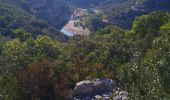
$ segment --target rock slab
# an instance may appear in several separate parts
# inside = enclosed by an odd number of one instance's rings
[[[116,86],[115,80],[114,82],[112,79],[95,79],[93,80],[85,80],[77,83],[73,91],[73,98],[82,98],[87,97],[91,98],[89,97],[94,97],[96,95],[100,95],[105,94],[112,93],[114,89]]]

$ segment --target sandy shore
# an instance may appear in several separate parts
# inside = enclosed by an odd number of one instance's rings
[[[81,27],[75,27],[74,25],[74,21],[69,21],[68,24],[65,25],[64,28],[66,30],[69,32],[73,33],[75,35],[84,35],[88,36],[90,33],[91,32],[87,29],[88,28],[84,29]]]

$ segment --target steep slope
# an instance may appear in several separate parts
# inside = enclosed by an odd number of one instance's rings
[[[35,36],[38,34],[46,33],[52,35],[52,36],[60,38],[64,36],[58,31],[56,30],[60,30],[68,20],[69,19],[71,14],[71,10],[70,7],[75,7],[86,8],[86,9],[90,8],[94,8],[100,11],[102,11],[102,14],[107,17],[108,21],[108,24],[111,24],[123,27],[124,28],[131,28],[131,24],[135,17],[144,14],[157,10],[163,10],[170,11],[170,1],[168,0],[115,0],[92,0],[94,1],[86,0],[0,0],[0,33],[5,34],[10,34],[12,30],[17,28],[22,27],[28,31],[30,31]]]
[[[46,21],[53,26],[57,28],[61,28],[63,25],[64,24],[65,24],[70,16],[70,11],[67,5],[61,0],[40,0],[42,1],[38,0],[29,0],[27,1],[28,5],[37,17]]]
[[[0,0],[0,33],[7,34],[11,33],[10,32],[10,29],[14,29],[18,27],[25,26],[29,25],[30,19],[31,15],[30,17],[29,14],[28,14],[18,5],[16,3],[9,0],[5,1],[6,0]]]
[[[104,12],[104,18],[105,16],[108,20],[108,24],[111,24],[119,26],[125,28],[131,28],[131,24],[133,20],[134,20],[136,16],[141,16],[139,15],[147,14],[153,11],[160,10],[170,11],[170,1],[168,0],[92,0],[94,1],[86,0],[64,0],[71,6],[78,7],[87,9],[92,8],[98,9],[100,11]]]
[[[113,2],[111,2],[112,1],[114,1],[115,0],[111,0],[110,2],[109,2],[106,3],[104,7],[103,6],[101,7],[104,11],[107,16],[108,14],[108,18],[109,20],[112,24],[120,26],[126,28],[130,28],[131,26],[131,24],[135,17],[138,16],[145,14],[147,14],[153,11],[160,10],[170,11],[170,1],[168,0],[125,0],[125,1],[120,3],[115,6],[111,6],[115,3]]]
[[[44,33],[48,34],[59,39],[63,39],[64,37],[65,36],[58,31],[62,26],[65,22],[66,23],[68,18],[69,18],[70,12],[67,6],[63,5],[65,4],[59,0],[50,1],[44,0],[45,1],[29,0],[28,1],[22,0],[0,0],[0,33],[7,35],[10,34],[13,29],[16,29],[21,27],[34,34],[32,35],[34,36]]]

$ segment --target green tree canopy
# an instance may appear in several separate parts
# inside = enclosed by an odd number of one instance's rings
[[[18,28],[18,29],[12,31],[13,34],[17,36],[16,37],[20,39],[21,41],[25,41],[27,39],[31,36],[31,33],[28,32],[22,28]]]
[[[132,26],[133,26],[132,28],[134,32],[137,36],[143,38],[141,37],[146,37],[146,35],[150,35],[149,34],[154,36],[158,36],[159,35],[158,32],[160,30],[160,26],[164,25],[165,23],[169,22],[170,16],[167,12],[161,11],[156,11],[158,12],[154,12],[148,15],[144,15],[136,18],[134,21]]]

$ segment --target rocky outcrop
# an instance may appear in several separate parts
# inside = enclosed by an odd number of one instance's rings
[[[115,100],[127,100],[127,96],[128,96],[127,92],[123,91],[120,91],[120,89],[117,90],[116,88],[117,88],[115,81],[114,81],[111,79],[96,79],[92,80],[85,80],[77,83],[73,91],[73,94],[71,98],[73,100],[79,99],[82,100],[110,100],[108,99],[113,98]],[[114,93],[115,94],[117,95],[113,97],[112,97]]]

